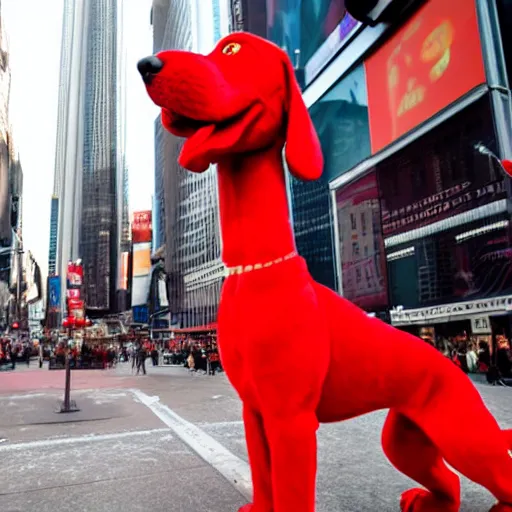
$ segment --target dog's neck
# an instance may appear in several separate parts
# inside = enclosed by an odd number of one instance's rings
[[[266,150],[227,159],[218,163],[218,178],[222,243],[222,259],[227,266],[250,265],[267,262],[285,256],[296,249],[289,215],[285,177],[282,160],[282,148],[280,143]]]

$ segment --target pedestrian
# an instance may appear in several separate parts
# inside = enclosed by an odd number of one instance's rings
[[[219,355],[217,349],[213,349],[209,356],[210,368],[210,373],[213,377],[218,369],[220,364],[220,360]]]
[[[138,364],[137,359],[138,361],[138,353],[140,346],[137,344],[131,348],[131,353],[132,369],[132,373]]]
[[[11,369],[14,370],[16,365],[16,360],[18,351],[17,347],[14,347],[13,349],[12,343],[9,343],[8,348],[8,352],[11,362]]]
[[[152,366],[158,366],[158,360],[159,354],[155,344],[151,351]]]
[[[145,363],[147,355],[145,347],[142,344],[137,355],[137,376],[142,369],[143,374],[146,375],[146,372]]]
[[[24,353],[23,353],[26,363],[27,367],[31,366],[30,365],[31,349],[32,348],[28,345],[30,344],[26,344],[24,348]]]
[[[192,352],[191,351],[186,361],[190,372],[196,371],[195,370],[195,361],[194,356]]]

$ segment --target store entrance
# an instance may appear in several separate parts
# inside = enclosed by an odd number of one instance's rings
[[[511,317],[508,313],[504,315],[492,316],[491,315],[490,320],[492,332],[491,353],[491,357],[492,365],[499,371],[499,376],[505,379],[512,379],[512,367],[511,346],[510,342],[511,336]]]

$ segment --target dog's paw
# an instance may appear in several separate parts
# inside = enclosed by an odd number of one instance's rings
[[[404,492],[401,496],[400,503],[401,512],[459,512],[460,506],[459,504],[439,499],[430,492],[424,489],[416,488]]]
[[[498,503],[492,507],[489,512],[512,512],[512,505],[505,504],[501,503]]]

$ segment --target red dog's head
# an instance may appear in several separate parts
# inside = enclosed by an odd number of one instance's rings
[[[154,56],[143,59],[138,63],[138,68],[144,80],[149,96],[162,110],[162,121],[165,127],[176,136],[188,138],[179,159],[181,165],[191,171],[204,172],[210,165],[230,155],[252,152],[268,147],[279,141],[286,142],[286,159],[291,173],[302,179],[316,179],[321,175],[323,162],[320,145],[314,128],[304,103],[288,56],[275,45],[259,37],[246,33],[235,33],[224,38],[208,56],[181,51],[165,51]]]

